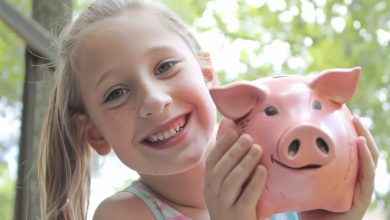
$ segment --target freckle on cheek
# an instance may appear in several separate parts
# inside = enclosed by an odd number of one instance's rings
[[[123,110],[119,112],[116,112],[112,117],[116,119],[122,120],[127,119],[131,117],[131,113],[134,112],[135,108],[133,107],[128,107],[128,108]]]
[[[123,112],[120,114],[123,119],[131,117],[130,111],[131,113],[132,111],[130,108],[129,111],[125,112]]]

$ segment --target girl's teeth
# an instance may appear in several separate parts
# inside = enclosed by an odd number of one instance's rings
[[[164,139],[166,139],[172,136],[168,130],[167,132],[165,132],[163,136],[164,136]]]
[[[168,139],[174,136],[179,132],[180,132],[181,128],[184,126],[185,120],[181,120],[172,128],[167,131],[154,135],[151,136],[146,139],[150,142],[154,142],[163,141]]]
[[[172,130],[167,131],[162,134],[156,135],[150,136],[152,137],[147,138],[148,141],[153,142],[162,141],[170,138],[174,136],[175,134],[176,136],[177,131],[174,129],[170,129]]]
[[[174,130],[177,132],[180,131],[180,126],[177,125]]]

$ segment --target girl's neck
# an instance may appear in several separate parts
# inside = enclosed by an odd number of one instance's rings
[[[152,190],[158,198],[176,210],[194,220],[209,220],[208,210],[204,199],[203,192],[204,161],[202,161],[195,167],[183,173],[165,176],[149,176],[141,175],[140,181]]]
[[[211,149],[215,144],[216,135],[217,131],[217,125],[211,137],[210,136],[210,141],[207,145],[203,157],[198,164],[194,167],[182,173],[177,174],[173,175],[161,176],[144,175],[140,174],[140,180],[147,186],[152,190],[164,201],[172,206],[178,206],[196,209],[201,210],[207,210],[207,209],[203,194],[203,190],[205,167],[205,158]]]
[[[206,204],[203,193],[204,178],[205,172],[205,158],[215,143],[216,133],[217,129],[215,129],[208,145],[202,159],[200,161],[196,166],[182,173],[173,175],[161,176],[144,175],[140,174],[140,181],[151,189],[161,200],[170,205],[170,206],[194,220],[208,220],[209,218],[208,210]]]
[[[154,191],[159,198],[168,204],[172,206],[178,206],[191,208],[198,209],[206,209],[206,205],[204,199],[202,189],[203,191],[204,165],[203,159],[199,164],[187,171],[179,174],[170,175],[164,176],[140,175],[140,181]]]

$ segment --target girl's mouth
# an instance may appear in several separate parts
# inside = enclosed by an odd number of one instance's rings
[[[143,142],[150,145],[155,145],[164,143],[172,139],[178,135],[180,134],[187,124],[190,114],[187,114],[176,121],[168,128],[162,131],[157,132],[145,138]]]

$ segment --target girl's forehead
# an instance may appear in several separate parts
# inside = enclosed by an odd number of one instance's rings
[[[168,20],[163,16],[156,12],[144,10],[126,10],[121,13],[115,16],[104,19],[95,23],[93,29],[102,30],[113,29],[126,31],[127,30],[138,29],[142,27],[146,28],[161,29],[165,29],[170,26],[167,24]]]
[[[160,42],[164,39],[169,39],[166,41],[171,41],[179,39],[183,40],[180,34],[170,26],[160,19],[150,16],[145,13],[136,13],[140,16],[124,14],[114,17],[105,19],[97,23],[92,27],[85,31],[85,33],[81,41],[81,46],[86,45],[90,45],[97,46],[105,44],[110,44],[114,45],[116,42],[120,42],[136,46],[137,42],[148,43],[146,42],[152,43],[156,41]]]
[[[113,42],[124,41],[131,44],[133,40],[135,44],[139,39],[146,41],[159,35],[178,35],[176,31],[175,31],[161,19],[155,17],[156,13],[140,12],[127,11],[116,16],[107,18],[94,23],[90,27],[86,28],[81,36],[80,47],[87,47],[91,46],[96,47],[105,44],[112,44]]]
[[[101,65],[105,66],[105,63],[112,63],[124,58],[129,59],[140,59],[153,48],[160,47],[171,48],[176,51],[190,51],[189,46],[181,36],[166,25],[160,20],[153,16],[148,15],[146,12],[137,14],[127,13],[123,13],[117,16],[105,19],[94,24],[94,27],[87,31],[80,42],[80,46],[77,55],[77,66],[84,68],[96,68]]]

